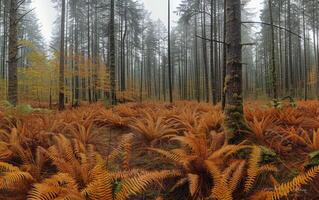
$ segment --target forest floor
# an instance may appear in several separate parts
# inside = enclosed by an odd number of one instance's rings
[[[319,171],[319,101],[298,102],[294,105],[286,104],[276,109],[262,102],[250,102],[245,104],[245,119],[249,129],[244,132],[247,140],[235,145],[225,143],[224,115],[220,107],[204,103],[181,101],[172,104],[151,102],[122,104],[111,108],[105,108],[103,104],[86,105],[75,109],[68,109],[61,112],[42,109],[35,109],[26,105],[13,108],[4,104],[0,108],[0,200],[37,199],[94,199],[98,200],[151,199],[259,199],[319,199],[318,175]]]

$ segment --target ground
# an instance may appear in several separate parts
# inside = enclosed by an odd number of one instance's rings
[[[61,112],[42,109],[34,109],[29,106],[12,107],[3,105],[0,109],[0,199],[149,199],[315,199],[319,198],[317,185],[319,168],[319,101],[297,102],[296,105],[288,103],[276,108],[264,102],[249,102],[245,104],[245,122],[250,129],[244,132],[246,140],[239,144],[228,144],[225,140],[224,117],[221,107],[203,103],[180,101],[172,104],[151,102],[141,103],[129,103],[107,108],[102,104],[87,105]]]

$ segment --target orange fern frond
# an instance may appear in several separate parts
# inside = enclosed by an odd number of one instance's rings
[[[310,183],[319,173],[319,166],[317,166],[309,170],[304,174],[299,175],[294,178],[290,181],[286,183],[284,183],[278,186],[277,185],[272,193],[271,191],[271,199],[276,200],[289,195],[289,193],[296,191],[296,190],[302,186]]]
[[[230,189],[228,187],[225,179],[224,179],[222,174],[220,170],[213,162],[209,161],[205,161],[206,166],[210,173],[214,184],[211,191],[211,196],[216,199],[221,200],[233,200]]]
[[[152,184],[163,180],[169,178],[176,177],[180,176],[180,172],[172,170],[164,170],[162,171],[158,171],[150,172],[146,174],[128,179],[124,180],[121,186],[121,190],[117,193],[115,195],[115,199],[118,200],[124,200],[128,198],[129,196],[138,194],[145,190],[148,186]]]
[[[249,165],[247,172],[247,178],[245,184],[245,192],[249,192],[251,188],[252,188],[257,176],[258,176],[259,168],[259,164],[261,157],[261,148],[257,146],[253,146],[249,161],[248,163]]]

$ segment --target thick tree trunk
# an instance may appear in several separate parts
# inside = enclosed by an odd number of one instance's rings
[[[241,132],[245,127],[243,113],[242,83],[242,67],[241,58],[242,54],[241,49],[241,0],[226,0],[226,45],[227,62],[226,67],[226,75],[225,82],[226,96],[225,117],[226,115],[225,124],[227,129],[226,132],[226,137],[228,141],[232,143],[237,142],[240,138]]]
[[[10,14],[9,21],[10,19],[9,32],[9,67],[8,74],[9,78],[8,83],[8,100],[12,105],[16,106],[18,102],[18,98],[17,94],[18,90],[17,73],[17,64],[18,44],[18,38],[17,34],[18,30],[17,31],[18,26],[17,15],[17,0],[11,0],[10,7]]]

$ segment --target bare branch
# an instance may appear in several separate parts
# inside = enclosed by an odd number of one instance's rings
[[[225,43],[225,42],[212,39],[201,37],[203,36],[196,35],[196,37],[201,39],[209,41],[213,41],[217,43],[226,44],[228,43]]]
[[[262,22],[245,21],[244,21],[240,23],[245,24],[261,24],[269,26],[272,26],[270,23]],[[280,26],[274,25],[273,26],[275,27],[286,31],[300,38],[302,38],[301,36],[291,31],[290,30]]]

